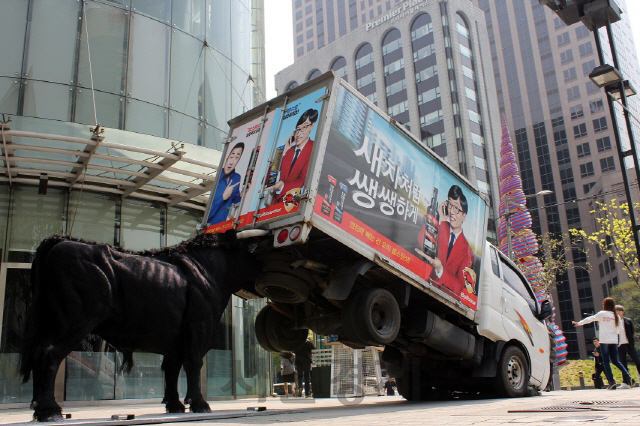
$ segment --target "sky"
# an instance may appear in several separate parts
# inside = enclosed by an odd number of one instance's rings
[[[281,70],[293,63],[293,42],[292,9],[292,0],[265,0],[265,20],[266,38],[265,42],[266,56],[266,70],[267,100],[276,96],[276,92],[274,88],[274,75]],[[632,21],[638,23],[632,26],[633,36],[636,48],[638,58],[640,61],[640,0],[626,0],[627,7],[631,23]]]

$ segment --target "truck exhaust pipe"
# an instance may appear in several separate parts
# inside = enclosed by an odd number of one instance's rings
[[[475,349],[475,337],[471,334],[443,319],[430,311],[423,311],[421,312],[415,312],[410,317],[409,325],[405,332],[412,340],[423,343],[428,346],[448,356],[461,359],[470,359],[474,357]]]

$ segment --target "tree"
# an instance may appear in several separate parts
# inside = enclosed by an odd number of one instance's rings
[[[638,255],[635,244],[633,229],[629,215],[629,206],[626,202],[618,204],[616,199],[611,199],[609,203],[596,202],[597,209],[590,211],[594,216],[596,224],[596,230],[590,233],[580,229],[569,229],[571,235],[582,238],[583,240],[596,246],[606,255],[614,259],[640,289],[640,268],[638,264]],[[634,207],[636,211],[640,210],[640,203],[635,203]]]
[[[577,265],[572,262],[567,260],[567,254],[572,251],[572,244],[566,244],[563,238],[548,232],[541,235],[536,235],[540,249],[538,257],[540,264],[530,261],[533,256],[530,256],[520,259],[519,267],[526,276],[534,276],[529,280],[536,290],[543,288],[549,296],[556,285],[558,277],[564,275],[568,270],[579,268],[589,271],[590,267],[588,263],[584,265]]]

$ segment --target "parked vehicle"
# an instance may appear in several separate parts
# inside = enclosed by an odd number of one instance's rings
[[[337,335],[337,340],[356,348],[385,345],[383,358],[402,395],[409,400],[425,398],[434,391],[487,390],[487,378],[499,394],[513,397],[525,395],[528,385],[538,389],[546,385],[549,375],[549,343],[544,320],[552,314],[548,301],[539,306],[531,288],[516,265],[486,241],[488,199],[432,151],[343,80],[330,72],[229,121],[231,130],[224,149],[219,177],[205,218],[210,218],[206,232],[222,232],[236,227],[239,238],[255,238],[256,253],[265,264],[255,286],[255,294],[271,300],[257,317],[255,327],[259,342],[268,351],[293,351],[305,342],[309,328],[319,335]],[[220,221],[219,206],[226,203],[229,213]],[[228,202],[236,188],[235,202]]]

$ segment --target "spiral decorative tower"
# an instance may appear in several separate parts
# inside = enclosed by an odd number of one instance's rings
[[[544,266],[536,255],[538,251],[538,242],[536,236],[531,229],[532,221],[531,216],[526,206],[526,202],[518,167],[505,117],[503,114],[500,170],[500,194],[499,217],[504,219],[509,215],[511,232],[511,246],[514,262],[519,265],[534,290],[537,299],[539,303],[545,300],[551,300],[551,296],[544,288],[540,274]],[[555,322],[556,315],[554,306],[551,322],[555,335],[558,365],[566,362],[567,350],[566,339],[561,330]],[[509,249],[508,227],[507,220],[501,219],[498,229],[498,239],[501,251],[507,253]]]

